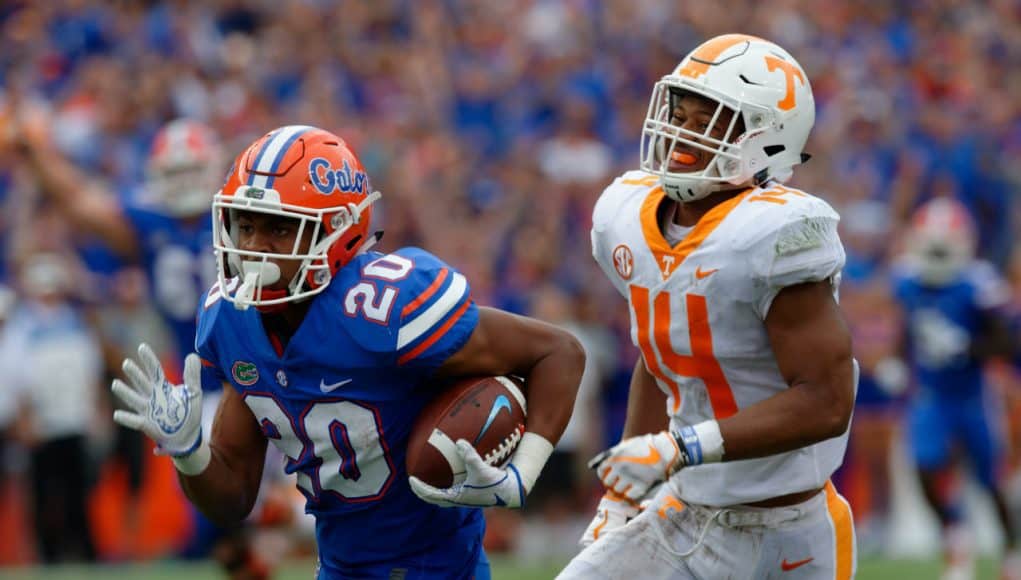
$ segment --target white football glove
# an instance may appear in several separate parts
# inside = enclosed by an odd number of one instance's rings
[[[466,471],[465,480],[448,488],[440,489],[426,483],[414,476],[409,476],[409,483],[414,493],[426,502],[445,507],[501,507],[518,508],[522,506],[527,492],[518,470],[512,463],[503,468],[488,465],[468,441],[461,439],[456,442],[456,448],[464,463]]]
[[[590,468],[595,469],[605,488],[637,504],[658,483],[666,479],[677,470],[690,463],[687,458],[687,452],[682,450],[674,436],[670,432],[662,431],[655,434],[647,434],[628,438],[593,458],[588,464]]]
[[[112,384],[112,392],[125,403],[129,410],[115,410],[113,417],[114,421],[125,427],[143,432],[158,445],[157,453],[177,457],[187,456],[199,448],[202,441],[201,424],[201,361],[196,353],[189,354],[185,360],[184,373],[184,385],[174,385],[168,382],[156,354],[148,345],[143,343],[138,348],[138,363],[128,357],[122,366],[130,385],[116,378]]]
[[[596,514],[579,541],[579,545],[583,548],[587,547],[612,530],[622,527],[642,511],[642,507],[637,503],[630,500],[611,491],[607,491],[597,506]]]

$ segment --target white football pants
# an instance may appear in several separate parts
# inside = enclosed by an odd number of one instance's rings
[[[677,579],[734,580],[769,579],[784,580],[831,579],[844,580],[854,577],[856,566],[856,543],[850,507],[830,482],[824,490],[801,504],[776,508],[757,508],[738,506],[724,508],[684,504],[664,490],[642,514],[624,526],[608,533],[576,556],[560,574],[557,580],[672,580]]]

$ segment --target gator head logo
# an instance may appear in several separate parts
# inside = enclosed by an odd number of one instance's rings
[[[256,383],[259,379],[258,369],[254,363],[243,361],[235,361],[232,367],[232,375],[234,379],[239,385],[248,386]]]

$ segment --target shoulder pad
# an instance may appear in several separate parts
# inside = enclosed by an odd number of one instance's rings
[[[658,186],[660,180],[657,176],[640,171],[628,171],[614,180],[610,185],[605,188],[596,203],[593,212],[593,229],[600,232],[615,218],[623,204],[637,195],[643,195],[653,188]]]
[[[839,216],[831,206],[822,199],[784,186],[783,190],[758,191],[751,194],[742,204],[742,211],[735,215],[735,249],[742,250],[757,247],[768,238],[774,240],[775,252],[780,255],[811,248],[821,240],[820,234],[839,222]]]
[[[196,316],[197,322],[194,348],[204,360],[211,361],[216,358],[215,348],[213,344],[213,331],[224,307],[232,308],[231,304],[223,299],[219,282],[217,282],[200,297],[198,311]],[[237,285],[237,278],[230,278],[228,282],[228,291],[230,291],[230,284]]]
[[[372,254],[349,265],[359,269],[357,276],[344,280],[344,307],[351,330],[350,335],[366,350],[379,353],[400,353],[412,348],[434,335],[449,322],[460,318],[470,304],[470,288],[465,277],[434,255],[419,248],[403,248],[391,254]]]
[[[744,223],[736,224],[735,235],[735,246],[738,251],[748,256],[752,275],[766,291],[760,304],[760,314],[764,316],[775,293],[784,287],[796,284],[830,279],[836,281],[845,263],[845,253],[837,231],[839,216],[828,204],[820,199],[785,187],[780,202],[755,199],[758,193],[754,193],[742,203],[746,210],[739,215]]]

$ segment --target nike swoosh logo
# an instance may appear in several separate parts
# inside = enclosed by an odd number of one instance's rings
[[[321,392],[325,393],[329,393],[346,384],[354,380],[349,378],[341,381],[330,384],[326,384],[322,378],[320,384],[320,388]]]
[[[661,461],[661,455],[657,449],[651,444],[649,446],[649,454],[641,457],[633,456],[622,456],[611,459],[614,462],[629,462],[644,465],[652,465]]]
[[[713,274],[718,271],[718,268],[707,270],[702,270],[700,266],[696,268],[695,275],[697,279],[703,279]]]
[[[785,558],[781,564],[781,569],[786,572],[786,571],[790,571],[809,563],[813,561],[815,557],[810,557],[803,560],[792,562],[788,562]]]
[[[506,409],[509,414],[512,409],[509,399],[504,395],[500,394],[495,400],[492,408],[486,422],[476,438],[474,439],[473,444],[477,444],[478,443],[495,420],[501,409]]]

